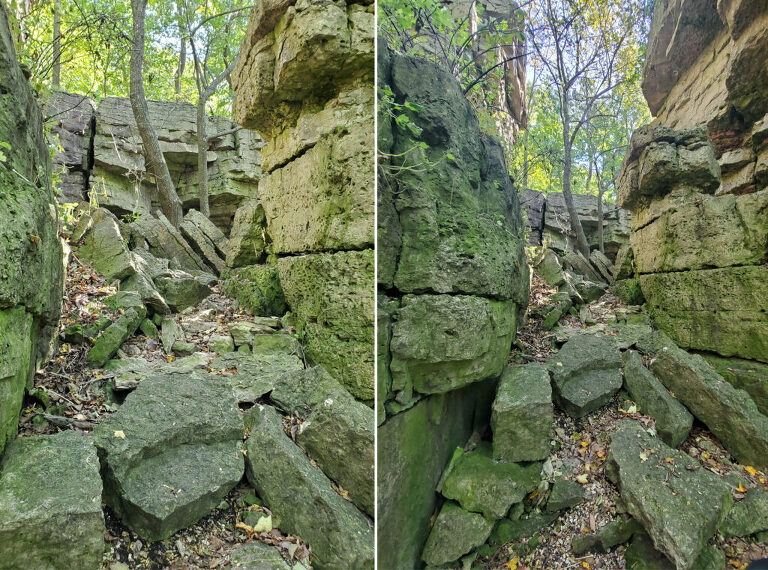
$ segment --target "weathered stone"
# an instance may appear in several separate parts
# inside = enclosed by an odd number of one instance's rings
[[[681,403],[669,394],[665,387],[646,369],[641,358],[636,351],[628,351],[623,355],[624,369],[624,382],[630,395],[641,411],[651,416],[656,422],[656,430],[661,440],[671,447],[678,447],[687,437],[692,425],[693,417]]]
[[[728,513],[720,526],[720,531],[727,537],[734,536],[743,537],[754,534],[768,529],[768,491],[759,488],[755,488],[748,491],[744,499],[736,503]]]
[[[92,440],[73,431],[68,431],[52,435],[20,438],[9,444],[0,463],[0,548],[3,554],[0,564],[3,568],[33,567],[38,568],[96,568],[100,565],[104,549],[104,518],[101,508],[102,483],[99,473],[99,460]]]
[[[313,363],[322,365],[358,399],[372,402],[374,393],[373,373],[374,353],[373,341],[374,295],[374,259],[372,250],[314,254],[281,258],[278,262],[280,277],[286,300],[296,318],[297,329],[304,333],[306,357]]]
[[[86,359],[89,364],[95,367],[101,367],[115,354],[120,347],[128,338],[134,334],[146,316],[146,310],[143,306],[129,309],[116,321],[100,334],[88,352]]]
[[[115,217],[105,209],[99,208],[90,215],[92,221],[90,228],[85,234],[81,244],[77,248],[78,254],[91,265],[109,281],[125,279],[137,272],[131,255],[122,237]]]
[[[232,336],[228,335],[212,335],[208,342],[209,351],[221,354],[231,352],[233,352],[235,347]]]
[[[547,312],[545,317],[542,323],[542,327],[546,330],[552,330],[563,316],[569,312],[573,305],[570,292],[561,291],[551,297],[551,304],[546,308]]]
[[[519,502],[538,485],[541,470],[540,463],[531,463],[525,466],[510,462],[494,460],[490,444],[482,443],[475,450],[459,455],[449,465],[440,491],[446,498],[455,500],[467,511],[482,513],[486,518],[494,520],[504,517],[512,504]]]
[[[725,356],[735,356],[768,362],[768,315],[754,308],[768,306],[768,266],[751,266],[666,273],[640,276],[640,282],[656,327],[667,332],[679,346],[715,352]]]
[[[178,340],[173,343],[172,348],[172,352],[176,355],[180,357],[185,357],[190,355],[197,351],[197,347],[194,343]]]
[[[145,212],[129,225],[130,231],[134,231],[144,239],[149,245],[149,252],[159,258],[165,258],[170,260],[172,269],[211,271],[208,267],[185,240],[179,231],[171,225],[162,213],[156,218]]]
[[[582,417],[607,403],[622,386],[621,363],[621,356],[615,341],[610,336],[598,335],[579,335],[573,337],[554,355],[548,360],[547,365],[552,376],[555,400],[560,407],[573,417]]]
[[[212,510],[242,477],[243,467],[242,441],[244,429],[236,401],[229,387],[217,378],[179,374],[161,374],[144,380],[126,399],[123,405],[92,432],[100,454],[105,483],[104,500],[134,532],[149,540],[160,540],[192,524]]]
[[[275,331],[270,327],[260,325],[254,322],[240,321],[230,325],[229,330],[235,345],[237,346],[244,345],[251,345],[256,334],[271,334]]]
[[[592,250],[589,259],[593,267],[597,269],[601,277],[607,282],[611,282],[613,279],[614,267],[610,260],[599,250]]]
[[[550,286],[555,287],[562,285],[565,281],[561,264],[557,255],[552,249],[545,249],[540,259],[536,265],[536,273],[545,280]]]
[[[645,301],[640,280],[636,279],[622,279],[614,281],[611,285],[611,292],[623,302],[632,305],[642,305]]]
[[[167,354],[171,353],[173,344],[178,340],[184,338],[184,333],[181,327],[172,318],[168,317],[168,318],[163,319],[161,326],[161,333],[160,337],[164,349]]]
[[[263,207],[258,200],[249,200],[239,207],[235,213],[233,224],[226,254],[226,265],[231,268],[246,266],[260,263],[264,261],[267,244],[267,222]]]
[[[655,549],[653,543],[648,535],[644,533],[638,533],[633,536],[631,543],[626,549],[625,554],[626,566],[635,570],[675,570],[676,568],[664,554]]]
[[[599,299],[603,296],[606,290],[606,285],[601,282],[595,282],[583,279],[574,279],[573,282],[576,290],[585,303],[590,303]]]
[[[716,372],[737,389],[741,389],[748,393],[762,414],[768,417],[768,365],[754,361],[732,358],[723,358],[712,355],[703,355],[704,359]]]
[[[507,461],[532,461],[546,459],[550,451],[549,442],[554,421],[552,401],[552,392],[549,373],[545,367],[535,362],[524,366],[508,366],[504,369],[493,405],[491,419],[491,426],[493,430],[493,442],[494,458]]]
[[[378,544],[379,567],[384,568],[412,568],[417,566],[430,528],[430,520],[437,506],[437,495],[434,491],[448,462],[457,446],[464,445],[472,433],[478,416],[489,409],[496,391],[496,384],[492,379],[444,394],[425,397],[408,410],[388,418],[377,430],[378,460],[377,488]]]
[[[603,278],[581,252],[573,250],[565,252],[563,259],[563,263],[566,268],[572,270],[577,274],[586,280],[595,283],[603,283]]]
[[[637,346],[642,353],[654,355],[649,368],[679,400],[722,441],[723,445],[742,463],[765,466],[768,454],[768,417],[762,415],[747,393],[733,387],[714,371],[701,356],[689,354],[677,347],[673,341],[663,333],[655,331],[639,340]]]
[[[114,311],[125,310],[132,308],[138,311],[140,311],[144,306],[140,295],[133,291],[120,291],[101,300],[105,305]]]
[[[257,541],[246,543],[238,546],[232,551],[231,558],[232,566],[236,568],[245,568],[251,570],[291,570],[292,567],[287,564],[276,547]]]
[[[629,279],[635,276],[634,253],[630,244],[624,244],[619,250],[616,257],[614,268],[614,273],[613,280],[619,280]]]
[[[526,228],[529,233],[528,243],[531,245],[542,245],[542,233],[544,221],[546,198],[543,192],[527,189],[525,189],[520,198],[521,206],[525,210],[526,216],[525,220]]]
[[[493,527],[493,521],[485,518],[482,514],[472,513],[463,509],[451,501],[445,503],[441,509],[433,526],[421,557],[428,565],[437,566],[443,566],[456,561],[461,557],[486,541]]]
[[[229,241],[222,231],[215,224],[196,209],[192,208],[185,215],[185,220],[193,223],[214,246],[217,257],[224,259],[226,256],[230,246]],[[254,136],[254,133],[249,133],[248,136]]]
[[[223,275],[223,287],[226,294],[238,300],[241,306],[255,315],[268,316],[283,315],[287,308],[285,297],[281,284],[277,265],[253,265],[226,271]]]
[[[166,274],[155,279],[155,283],[159,291],[170,308],[175,312],[179,312],[188,307],[194,306],[213,293],[212,289],[205,283],[205,279],[201,279],[183,271],[175,270],[171,270]]]
[[[145,319],[141,323],[139,328],[144,335],[149,338],[156,338],[160,335],[158,329],[156,326],[150,319]]]
[[[527,518],[509,519],[502,519],[497,525],[490,536],[488,540],[490,544],[497,545],[506,544],[514,540],[531,536],[558,518],[558,512],[534,512],[529,514]]]
[[[300,536],[310,544],[314,555],[313,566],[319,568],[368,568],[373,566],[374,544],[372,525],[368,519],[332,489],[329,481],[310,461],[283,431],[282,417],[273,407],[257,405],[248,412],[251,430],[247,445],[246,473],[249,482],[281,522],[281,529]]]
[[[225,269],[225,261],[219,254],[213,242],[192,219],[188,214],[180,225],[179,230],[192,248],[206,264],[208,270],[217,275],[218,275]]]
[[[235,375],[226,378],[239,402],[254,402],[271,391],[280,384],[281,379],[296,371],[301,371],[304,367],[303,363],[297,355],[290,352],[277,350],[270,353],[257,354],[237,352],[231,352],[220,355],[210,364],[211,370],[236,370]]]
[[[607,475],[618,487],[627,510],[647,531],[656,547],[670,558],[678,568],[696,568],[695,562],[733,503],[729,487],[716,475],[702,468],[698,462],[683,452],[678,452],[647,433],[640,424],[627,419],[612,436],[606,466]]]
[[[597,532],[580,535],[574,538],[572,544],[572,550],[575,556],[580,556],[589,551],[594,551],[607,552],[613,547],[626,542],[634,535],[641,533],[645,534],[641,525],[631,518],[626,518],[613,521],[602,526]]]
[[[373,517],[374,511],[374,429],[371,409],[344,392],[341,386],[320,403],[315,405],[298,430],[296,440],[317,463],[326,474],[348,492],[351,500],[362,510]]]
[[[555,512],[576,506],[586,499],[584,487],[575,481],[567,480],[563,478],[557,478],[554,482],[546,506],[547,512]]]
[[[33,330],[34,316],[26,311],[22,305],[11,309],[0,310],[0,353],[2,357],[0,361],[0,451],[12,439],[16,432],[25,389],[31,382],[34,372],[33,355],[35,340]]]

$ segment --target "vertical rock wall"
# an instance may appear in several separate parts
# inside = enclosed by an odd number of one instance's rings
[[[373,402],[374,226],[373,182],[374,167],[373,136],[374,8],[372,1],[290,0],[267,0],[257,3],[242,46],[239,64],[232,76],[236,94],[232,113],[237,123],[260,132],[268,143],[262,151],[263,176],[258,191],[286,299],[304,336],[307,358],[331,371],[357,399]]]
[[[431,63],[390,52],[383,44],[379,50],[378,80],[380,98],[378,132],[379,153],[391,157],[380,165],[378,184],[378,401],[379,443],[378,470],[379,564],[387,568],[411,568],[418,565],[436,503],[435,485],[454,447],[464,444],[474,428],[484,423],[498,376],[506,363],[517,323],[527,304],[529,275],[524,253],[524,228],[517,194],[508,175],[501,144],[480,132],[477,117],[452,76]],[[396,117],[405,112],[420,134],[398,126]]]
[[[0,453],[16,431],[24,390],[32,380],[36,364],[46,358],[58,323],[63,286],[63,267],[61,243],[57,233],[58,220],[50,178],[50,160],[42,132],[42,118],[32,91],[17,62],[15,49],[10,34],[5,5],[0,7],[0,142],[4,158],[0,159]]]
[[[620,175],[618,203],[633,212],[631,239],[635,276],[649,305],[655,324],[669,334],[680,346],[768,362],[768,135],[768,4],[759,0],[697,1],[670,0],[656,4],[642,89],[657,120],[635,132]]]

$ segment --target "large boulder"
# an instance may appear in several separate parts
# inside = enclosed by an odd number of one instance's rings
[[[423,551],[422,558],[428,565],[439,567],[449,565],[485,542],[493,528],[494,520],[485,518],[481,513],[473,513],[462,508],[455,503],[448,501],[441,508]]]
[[[56,208],[50,177],[50,160],[43,134],[41,113],[37,106],[34,93],[19,66],[4,4],[0,9],[0,140],[11,147],[2,151],[6,159],[0,163],[0,290],[0,453],[9,439],[15,434],[24,390],[38,366],[49,357],[51,340],[57,331],[63,291],[63,271],[62,248],[58,233]]]
[[[715,474],[701,467],[699,463],[686,454],[675,450],[650,435],[636,422],[627,419],[612,436],[606,464],[606,473],[617,486],[628,511],[645,529],[651,538],[655,547],[666,555],[680,569],[696,568],[697,559],[733,504],[730,487]]]
[[[0,568],[99,568],[104,550],[105,523],[101,507],[102,483],[99,473],[99,460],[92,438],[68,430],[55,435],[26,437],[20,438],[8,445],[0,465],[0,549],[2,553]]]
[[[226,265],[231,268],[246,266],[263,262],[268,244],[266,218],[263,206],[258,200],[249,200],[242,204],[235,213],[226,254]]]
[[[201,375],[162,373],[143,380],[120,408],[92,432],[102,460],[102,473],[105,481],[104,500],[139,535],[150,540],[160,540],[194,523],[213,509],[220,501],[242,478],[244,467],[242,448],[244,428],[236,400],[229,386],[218,378]]]
[[[246,443],[246,472],[248,480],[279,520],[282,530],[299,535],[310,544],[314,556],[313,565],[318,568],[374,568],[373,526],[364,515],[332,489],[330,482],[321,471],[312,466],[309,459],[283,430],[282,416],[271,406],[257,405],[250,410],[245,420],[250,428],[250,436]]]

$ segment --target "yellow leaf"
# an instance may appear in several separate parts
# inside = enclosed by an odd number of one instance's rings
[[[517,570],[519,562],[519,557],[514,557],[516,558],[510,559],[505,566],[511,570]]]
[[[627,410],[627,414],[633,414],[637,412],[637,406],[634,404],[632,404]]]
[[[173,362],[175,360],[175,356],[173,355],[167,355],[166,358],[168,362]]]
[[[114,437],[117,438],[125,439],[126,438],[125,434],[123,430],[116,430],[112,433],[114,433]]]
[[[236,528],[239,528],[244,530],[250,535],[254,533],[254,528],[242,522],[237,522],[236,524]]]
[[[641,463],[645,463],[648,459],[649,457],[648,452],[644,452],[646,451],[639,453],[640,460],[641,458]]]
[[[534,491],[530,493],[529,498],[532,499],[538,496],[539,491],[540,490],[536,489]]]
[[[562,367],[563,366],[562,362],[556,362],[556,366]]]
[[[581,564],[582,567],[586,569],[589,569],[590,567],[589,563],[585,561],[584,560]]]
[[[587,441],[583,441],[582,440],[581,445],[582,448],[586,448],[588,446],[588,442]]]
[[[581,484],[587,484],[588,480],[588,475],[585,473],[576,477],[576,481],[580,483]]]
[[[710,455],[709,454],[708,452],[704,451],[702,454],[702,458],[704,459],[708,459]]]
[[[745,470],[750,474],[748,475],[755,476],[757,472],[757,471],[754,467],[750,466],[745,466]]]
[[[665,460],[666,463],[674,464],[674,459],[669,457],[666,457]]]
[[[764,477],[760,477],[759,480],[760,483],[765,484],[766,482],[766,478]]]
[[[737,488],[735,489],[740,493],[745,493],[747,490],[748,489],[744,487],[741,482],[740,482]]]
[[[254,532],[270,532],[272,529],[272,518],[271,515],[263,516],[262,515],[253,529]]]

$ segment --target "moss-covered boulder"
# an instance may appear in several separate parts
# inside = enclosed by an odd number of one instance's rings
[[[725,537],[736,536],[743,537],[768,530],[768,491],[758,488],[754,488],[747,493],[745,498],[735,504],[721,524],[720,529]]]
[[[443,496],[456,501],[467,511],[482,513],[486,518],[494,520],[505,516],[511,505],[521,502],[525,496],[537,487],[540,479],[541,465],[535,462],[525,465],[504,461],[494,460],[490,443],[484,442],[475,449],[466,453],[457,452],[446,470],[440,491]]]
[[[226,252],[226,265],[231,268],[263,263],[266,253],[266,248],[268,243],[266,219],[263,207],[258,200],[249,200],[240,206],[235,213],[234,219]]]
[[[306,356],[312,363],[321,365],[336,378],[358,399],[372,403],[374,394],[373,324],[374,320],[374,258],[372,249],[365,250],[282,257],[278,262],[280,277],[286,300],[296,318],[297,328],[303,336]]]
[[[577,482],[560,477],[555,479],[546,506],[546,511],[551,512],[556,512],[573,507],[584,501],[586,497],[584,487]]]
[[[0,453],[15,431],[24,388],[31,379],[37,365],[47,359],[59,319],[63,289],[63,271],[62,248],[58,233],[56,206],[50,179],[50,159],[42,128],[42,117],[33,91],[19,66],[5,6],[0,8],[0,141],[8,145],[3,151],[7,158],[0,163]]]
[[[713,355],[704,354],[703,357],[714,370],[727,381],[736,388],[743,390],[748,393],[762,414],[768,416],[768,365],[756,361],[733,358],[724,358]]]
[[[496,301],[473,296],[431,295],[408,295],[402,298],[393,326],[390,346],[391,358],[392,389],[396,391],[410,388],[419,393],[443,393],[492,376],[499,376],[506,362],[514,334],[518,306],[512,301]]]
[[[146,309],[142,306],[128,309],[118,320],[113,323],[98,336],[89,350],[86,358],[88,363],[92,366],[99,367],[103,366],[117,351],[126,340],[135,333],[146,316]]]
[[[729,486],[716,475],[701,467],[699,463],[686,454],[671,448],[658,439],[651,437],[639,423],[626,419],[612,436],[606,466],[606,473],[618,487],[627,510],[648,532],[656,548],[662,552],[679,568],[697,568],[695,563],[733,503]]]
[[[160,540],[194,523],[213,509],[220,501],[242,478],[244,467],[242,448],[244,428],[236,400],[229,386],[218,378],[203,375],[159,373],[142,381],[136,390],[129,395],[120,409],[99,425],[93,433],[102,463],[102,474],[105,483],[104,500],[121,518],[125,524],[147,540]]]
[[[641,305],[645,302],[645,298],[639,280],[632,278],[625,279],[618,279],[613,282],[610,287],[613,294],[626,304],[633,305]]]
[[[250,436],[246,443],[246,472],[248,480],[280,521],[281,530],[300,536],[310,544],[314,555],[313,566],[319,568],[373,568],[374,562],[373,525],[364,515],[332,489],[330,481],[322,472],[311,465],[310,460],[283,430],[283,417],[271,406],[258,405],[251,409],[246,420],[251,427]]]
[[[236,299],[244,309],[255,315],[262,316],[282,316],[286,311],[287,307],[283,290],[281,284],[277,266],[273,265],[252,265],[230,270],[226,270],[223,274],[223,288],[226,294]]]
[[[96,568],[100,565],[104,549],[104,517],[101,507],[102,481],[99,475],[99,460],[92,438],[68,430],[55,435],[20,438],[8,445],[0,465],[0,549],[2,556],[0,568]]]
[[[526,461],[545,460],[549,454],[551,434],[554,423],[554,415],[549,371],[543,366],[535,362],[524,366],[509,366],[504,369],[493,405],[491,417],[491,426],[493,430],[493,449],[495,458],[507,461]]]
[[[494,521],[486,518],[481,514],[470,512],[462,508],[455,503],[448,501],[442,507],[435,521],[422,554],[422,559],[430,566],[441,567],[456,562],[461,557],[486,541],[494,525]]]

